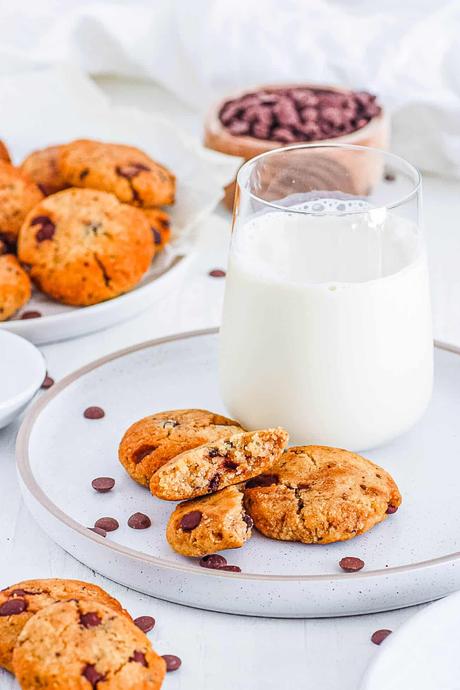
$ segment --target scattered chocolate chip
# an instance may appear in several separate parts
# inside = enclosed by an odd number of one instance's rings
[[[398,507],[393,505],[389,504],[386,511],[387,514],[393,514],[398,511]]]
[[[238,463],[229,459],[225,459],[223,463],[224,468],[228,470],[236,470],[238,467]]]
[[[100,407],[96,406],[91,406],[87,408],[86,408],[83,413],[85,418],[94,420],[104,418],[105,414],[104,410]]]
[[[88,664],[82,669],[82,674],[91,684],[93,688],[96,688],[98,683],[106,678],[105,676],[96,670],[95,665]]]
[[[149,517],[143,513],[137,512],[130,516],[128,520],[128,526],[134,529],[145,529],[151,527],[151,521]]]
[[[84,168],[80,173],[79,177],[82,182],[85,178],[86,178],[90,171],[88,168]]]
[[[99,527],[89,527],[88,529],[92,531],[100,536],[105,537],[107,536],[107,531]]]
[[[385,181],[390,182],[394,182],[396,179],[396,175],[390,172],[386,172],[384,176]]]
[[[102,620],[96,612],[88,612],[88,613],[80,615],[80,623],[83,627],[87,628],[96,627],[101,624]]]
[[[134,624],[145,633],[150,632],[154,628],[155,624],[155,619],[150,616],[140,616],[134,620]]]
[[[181,520],[180,525],[183,531],[191,531],[197,527],[200,523],[202,518],[202,511],[194,510],[184,515]]]
[[[157,446],[149,445],[147,446],[143,446],[133,453],[133,460],[135,464],[139,464],[143,459],[155,450],[156,450]]]
[[[167,654],[162,656],[166,663],[166,668],[167,672],[171,672],[176,670],[181,666],[182,662],[180,658],[174,655]]]
[[[254,524],[253,520],[249,514],[244,514],[242,519],[246,524],[249,530],[250,529],[252,528]]]
[[[278,475],[265,474],[264,475],[260,475],[251,479],[246,482],[246,488],[267,487],[278,483]]]
[[[209,449],[208,454],[209,458],[213,458],[218,457],[221,455],[219,449],[214,447],[213,447]]]
[[[31,310],[23,312],[20,318],[23,319],[29,319],[38,318],[42,317],[42,316],[41,312],[34,310]]]
[[[103,517],[98,519],[95,523],[94,527],[99,528],[108,532],[114,531],[119,528],[119,524],[117,520],[111,517]]]
[[[226,271],[222,269],[214,269],[209,271],[209,276],[216,278],[222,278],[226,276]]]
[[[0,606],[0,616],[4,617],[5,616],[17,615],[22,613],[27,610],[28,606],[28,602],[24,599],[18,598],[12,598],[5,602]]]
[[[339,565],[345,572],[356,572],[362,569],[365,565],[364,561],[356,557],[345,557],[340,560]]]
[[[129,659],[130,663],[132,661],[140,664],[143,666],[148,667],[148,664],[144,653],[138,650],[135,650],[133,654]]]
[[[54,384],[55,383],[54,379],[47,374],[44,379],[41,385],[42,390],[43,389],[47,389],[51,388]]]
[[[392,633],[392,631],[388,629],[381,629],[374,632],[371,637],[371,640],[374,644],[379,645]]]
[[[210,554],[205,556],[200,559],[199,564],[202,567],[212,569],[219,569],[228,564],[226,558],[218,554]]]
[[[91,484],[93,489],[100,493],[106,493],[110,491],[115,485],[115,479],[108,477],[99,477],[92,480]]]
[[[31,226],[39,225],[40,227],[36,234],[36,240],[39,242],[52,239],[55,233],[56,228],[54,223],[52,221],[48,216],[36,216],[30,223]]]
[[[153,234],[154,242],[155,245],[160,245],[162,241],[162,237],[161,234],[156,228],[152,227],[151,228]]]
[[[239,566],[233,565],[226,565],[224,566],[223,566],[219,569],[222,570],[232,572],[241,572],[241,568]]]
[[[220,474],[216,473],[210,481],[209,486],[209,488],[210,492],[214,492],[218,490],[220,482]]]

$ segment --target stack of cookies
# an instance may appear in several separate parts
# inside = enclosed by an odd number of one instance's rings
[[[162,500],[181,501],[170,517],[166,531],[167,540],[175,551],[186,556],[202,557],[219,550],[241,547],[250,538],[253,525],[264,535],[273,539],[323,544],[350,539],[365,532],[397,510],[401,502],[401,496],[393,479],[386,471],[365,458],[345,450],[320,446],[299,446],[286,449],[289,434],[282,428],[246,431],[238,422],[205,410],[192,409],[163,412],[144,418],[132,425],[124,435],[119,447],[119,459],[131,477],[140,484],[149,487],[152,494]]]
[[[175,178],[171,172],[137,148],[88,140],[77,140],[65,145],[53,146],[30,154],[19,167],[13,167],[4,143],[0,142],[0,321],[8,319],[26,304],[31,294],[31,283],[54,300],[73,306],[87,306],[115,297],[134,288],[149,269],[154,255],[161,251],[170,240],[170,218],[162,206],[173,204],[175,196]]]
[[[0,591],[0,666],[15,674],[22,690],[64,690],[69,688],[96,689],[99,685],[108,690],[160,690],[167,668],[164,659],[156,654],[144,632],[135,624],[119,602],[96,585],[75,580],[48,579],[23,581]]]

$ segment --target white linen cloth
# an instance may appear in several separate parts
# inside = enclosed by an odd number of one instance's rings
[[[25,64],[69,62],[92,74],[106,73],[155,80],[197,109],[204,111],[214,99],[241,87],[273,82],[306,81],[342,84],[375,91],[393,114],[394,133],[393,148],[425,170],[460,176],[460,3],[456,0],[381,0],[377,3],[370,0],[184,0],[45,0],[14,3],[9,0],[0,0],[0,71],[22,70]]]

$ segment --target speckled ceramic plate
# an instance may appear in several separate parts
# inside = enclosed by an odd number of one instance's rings
[[[385,447],[368,453],[369,457],[388,469],[396,478],[404,497],[404,505],[395,515],[366,534],[346,543],[318,546],[276,542],[256,534],[244,548],[226,553],[229,563],[240,565],[242,574],[208,570],[171,551],[164,537],[165,525],[173,505],[155,499],[127,476],[117,460],[118,441],[131,422],[154,411],[200,406],[225,413],[217,386],[217,332],[206,331],[153,341],[110,355],[72,374],[53,387],[33,407],[24,422],[18,438],[17,452],[19,476],[24,498],[33,516],[53,539],[76,558],[115,581],[160,598],[202,608],[234,613],[284,617],[340,616],[393,609],[435,599],[460,588],[460,436],[458,432],[460,404],[460,353],[437,346],[435,356],[435,387],[432,402],[425,416],[411,432]],[[105,539],[86,529],[100,516],[115,516],[122,526]],[[356,574],[344,574],[337,565],[340,559],[348,554],[364,559],[366,567]],[[91,487],[91,479],[102,474],[116,477],[116,488],[108,494],[96,494]],[[138,510],[151,516],[153,526],[143,532],[128,528],[127,518]],[[106,412],[104,419],[89,421],[81,414],[88,405],[100,405]]]
[[[134,289],[116,298],[86,307],[72,307],[54,302],[42,293],[34,291],[32,300],[22,311],[38,311],[43,315],[39,318],[21,319],[20,314],[14,319],[0,323],[0,330],[6,330],[21,336],[39,345],[86,335],[92,332],[104,329],[132,318],[144,310],[159,302],[184,276],[193,256],[193,252],[177,257],[162,269],[157,269],[156,258],[148,273]]]

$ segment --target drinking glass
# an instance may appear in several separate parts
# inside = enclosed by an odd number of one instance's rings
[[[410,428],[422,415],[432,394],[433,350],[428,273],[421,219],[421,179],[417,170],[402,158],[381,150],[349,145],[302,145],[277,149],[251,159],[241,167],[238,176],[220,343],[220,380],[223,399],[231,415],[251,429],[281,425],[288,429],[293,443],[330,445],[361,451],[385,443]]]

